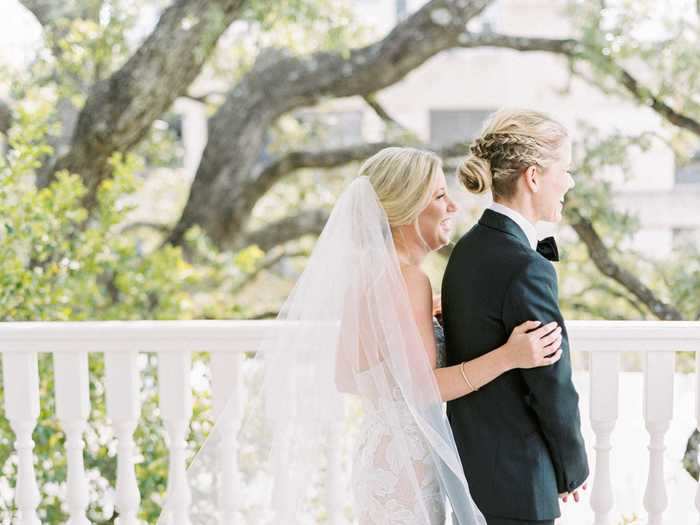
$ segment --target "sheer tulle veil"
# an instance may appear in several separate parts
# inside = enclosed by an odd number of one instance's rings
[[[340,486],[341,523],[353,522],[348,453],[362,413],[362,398],[381,404],[388,424],[397,430],[391,457],[404,473],[411,489],[420,494],[420,477],[413,469],[410,438],[402,434],[398,403],[411,414],[422,440],[429,445],[430,457],[449,505],[459,525],[486,525],[483,517],[473,502],[434,377],[414,320],[387,219],[368,178],[362,175],[351,182],[337,202],[303,272],[281,310],[274,328],[264,337],[254,358],[246,359],[243,368],[248,393],[239,426],[227,424],[238,412],[237,403],[227,402],[207,440],[189,466],[187,473],[191,496],[189,523],[174,516],[167,501],[158,523],[227,524],[305,524],[328,523],[327,485],[332,475]],[[233,447],[234,462],[223,460],[227,455],[224,447]],[[336,436],[333,446],[329,448],[329,436]]]

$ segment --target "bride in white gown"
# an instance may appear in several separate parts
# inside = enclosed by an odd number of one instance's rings
[[[450,509],[457,525],[486,525],[483,517],[473,502],[444,409],[444,401],[470,394],[509,369],[550,365],[560,358],[560,333],[558,327],[530,321],[516,328],[506,344],[472,361],[449,367],[444,366],[439,342],[443,334],[433,317],[431,284],[419,266],[426,254],[447,244],[456,207],[448,195],[440,159],[432,153],[409,148],[386,148],[364,162],[359,175],[340,197],[298,281],[258,350],[255,365],[265,376],[259,391],[249,395],[239,433],[231,437],[232,421],[238,421],[238,399],[230,400],[187,472],[191,498],[188,520],[176,515],[183,503],[168,497],[158,523],[227,524],[315,524],[328,522],[328,513],[337,511],[338,502],[326,504],[323,496],[331,475],[348,483],[352,497],[341,510],[360,525],[442,525]],[[346,395],[361,400],[362,418],[352,449],[352,465],[334,463],[327,437],[349,427],[342,401]],[[242,483],[234,483],[239,464]]]

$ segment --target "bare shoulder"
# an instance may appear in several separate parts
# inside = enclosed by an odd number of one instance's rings
[[[432,290],[430,282],[426,274],[418,266],[402,266],[401,270],[405,281],[409,299],[414,319],[430,361],[434,368],[436,360],[436,354],[432,313]]]
[[[432,309],[432,289],[430,281],[425,272],[417,266],[407,265],[402,265],[401,270],[411,301],[415,305],[423,306],[427,304]]]

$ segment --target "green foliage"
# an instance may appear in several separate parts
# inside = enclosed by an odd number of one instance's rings
[[[580,153],[575,172],[576,187],[567,197],[565,213],[571,221],[571,208],[593,223],[615,262],[640,279],[661,300],[676,307],[686,320],[700,320],[700,253],[697,246],[689,245],[680,250],[676,250],[662,260],[653,260],[631,249],[632,236],[639,230],[639,220],[633,215],[617,210],[613,199],[614,191],[609,175],[613,173],[629,175],[628,156],[636,150],[646,151],[657,137],[646,133],[636,136],[615,133],[604,136],[594,129],[583,126],[584,132],[575,149]],[[603,276],[594,265],[583,242],[572,236],[572,242],[565,244],[566,255],[558,266],[561,284],[560,297],[565,316],[572,319],[636,320],[657,319],[642,302],[615,280]],[[677,371],[691,372],[695,369],[694,355],[690,353],[678,353]],[[627,365],[637,368],[639,356],[627,356],[632,359]]]
[[[587,129],[577,147],[582,153],[575,173],[576,187],[567,197],[567,206],[575,207],[578,214],[592,221],[616,261],[636,275],[661,299],[675,306],[686,319],[697,319],[700,314],[700,255],[696,246],[690,245],[676,251],[662,261],[651,260],[630,248],[631,237],[640,229],[638,219],[631,214],[617,210],[613,198],[614,190],[609,178],[604,175],[612,169],[628,173],[628,156],[636,150],[645,151],[656,137],[646,133],[638,136],[628,136],[617,133],[605,136],[592,129]],[[561,266],[569,293],[564,296],[565,306],[573,308],[572,317],[611,319],[653,319],[651,313],[635,298],[615,281],[602,277],[592,264],[583,245],[580,241],[569,250]]]
[[[628,167],[628,155],[635,148],[645,150],[649,145],[647,136],[631,137],[618,133],[603,136],[595,129],[579,124],[582,131],[574,147],[575,168],[573,175],[577,187],[566,196],[565,219],[575,220],[572,211],[591,221],[610,249],[615,260],[625,257],[626,251],[621,249],[638,229],[638,221],[634,216],[619,211],[614,207],[612,177],[623,175]],[[601,275],[589,257],[585,246],[572,231],[567,238],[571,241],[565,244],[566,255],[558,265],[561,284],[560,295],[563,311],[569,319],[637,319],[647,317],[646,311],[620,284]]]
[[[85,189],[78,176],[67,173],[60,173],[51,185],[39,190],[34,183],[34,172],[50,149],[45,142],[51,107],[46,103],[30,98],[20,107],[8,140],[11,150],[6,159],[0,159],[0,318],[4,321],[74,321],[94,319],[174,319],[195,316],[187,290],[196,286],[196,276],[178,248],[168,247],[144,254],[137,239],[121,234],[121,226],[132,208],[124,202],[138,187],[134,173],[140,166],[135,157],[116,154],[111,160],[113,174],[99,187],[97,208],[89,215],[82,205]],[[39,355],[41,411],[34,437],[36,452],[42,463],[37,471],[41,493],[40,518],[43,523],[61,523],[67,518],[61,503],[66,476],[64,435],[55,417],[52,356]],[[111,519],[112,509],[102,508],[106,491],[115,484],[116,461],[112,431],[105,415],[102,354],[90,354],[90,396],[93,409],[87,434],[86,469],[92,479],[89,518],[93,523]],[[149,356],[142,365],[142,421],[135,434],[136,444],[149,461],[138,465],[143,500],[142,517],[153,522],[159,511],[158,496],[165,488],[167,469],[167,452],[160,432],[154,432],[152,427],[158,420],[155,356]],[[5,479],[15,480],[16,464],[12,432],[6,419],[0,417],[0,467]],[[193,431],[190,437],[195,449],[204,439],[209,426],[202,424],[208,404],[201,393],[196,395]],[[0,521],[9,520],[13,509],[12,501],[0,501]]]
[[[199,227],[193,227],[186,235],[186,243],[189,260],[190,285],[185,285],[188,305],[195,317],[206,319],[248,319],[254,312],[255,304],[244,304],[238,292],[248,284],[250,278],[257,272],[258,266],[262,261],[264,254],[256,245],[234,252],[218,250]]]
[[[636,99],[618,82],[613,64],[624,67],[643,82],[647,97],[653,95],[678,111],[696,120],[700,119],[700,106],[695,95],[700,85],[700,56],[697,52],[698,16],[687,16],[697,8],[693,1],[665,2],[662,10],[658,2],[625,0],[601,1],[573,0],[569,5],[570,20],[584,45],[579,50],[583,59],[594,67],[577,69],[604,91],[638,103],[650,105],[650,98]],[[675,251],[663,260],[650,260],[629,248],[631,238],[638,226],[636,218],[617,212],[612,201],[612,189],[604,174],[611,168],[628,169],[626,158],[636,147],[646,148],[651,140],[663,140],[674,152],[679,167],[698,149],[698,137],[685,130],[665,123],[668,131],[663,138],[645,132],[633,137],[617,134],[602,138],[590,128],[579,145],[584,154],[576,173],[577,188],[571,195],[571,201],[583,216],[591,220],[618,263],[638,277],[662,300],[676,307],[686,320],[700,320],[700,280],[698,247],[690,245]],[[562,263],[563,307],[572,318],[608,319],[655,319],[646,307],[618,283],[601,275],[593,266],[582,243],[578,242],[567,248],[566,262]],[[692,354],[679,354],[678,370],[694,371]]]
[[[286,53],[300,56],[322,51],[335,52],[347,55],[352,47],[368,43],[370,32],[355,19],[348,0],[297,0],[271,3],[263,0],[255,0],[245,4],[241,20],[232,26],[220,40],[217,51],[210,60],[205,74],[222,77],[234,82],[241,78],[251,67],[262,51],[272,48],[282,50]]]
[[[663,282],[668,288],[672,304],[678,306],[686,319],[700,321],[700,251],[697,246],[689,245],[678,251],[677,255],[667,264],[659,267]]]
[[[272,5],[265,1],[248,2],[244,17],[254,23],[258,31],[259,44],[267,47],[271,46],[284,48],[289,51],[305,54],[322,50],[348,52],[350,44],[356,44],[367,36],[367,32],[354,20],[350,2],[333,0],[292,0]]]
[[[54,183],[45,188],[37,189],[31,180],[31,173],[48,147],[40,143],[47,126],[41,114],[20,111],[18,124],[10,134],[11,155],[0,167],[2,186],[0,190],[1,227],[0,246],[0,319],[5,320],[70,320],[132,318],[174,318],[180,315],[178,270],[183,264],[179,250],[170,248],[142,256],[135,240],[120,235],[117,227],[124,219],[129,210],[122,202],[123,197],[136,189],[133,160],[116,155],[112,160],[115,175],[103,183],[98,192],[98,205],[89,222],[81,201],[86,191],[77,175],[59,173]]]
[[[580,53],[592,66],[592,80],[605,91],[618,93],[623,97],[630,97],[627,92],[618,82],[613,72],[612,63],[620,65],[642,80],[648,96],[652,94],[677,111],[700,120],[700,103],[695,95],[700,88],[700,56],[697,52],[700,27],[694,0],[681,0],[677,2],[663,2],[663,8],[655,0],[624,0],[604,1],[574,0],[568,4],[570,18],[584,45]],[[697,139],[688,132],[668,125],[673,138],[671,144],[681,160],[697,150]],[[642,104],[650,105],[648,97]]]
[[[97,1],[93,0],[69,0],[63,3],[61,11],[75,16],[53,19],[43,27],[44,47],[29,66],[14,72],[13,98],[23,99],[31,89],[41,88],[44,97],[50,97],[61,102],[64,106],[80,107],[84,102],[89,87],[96,81],[104,78],[125,62],[133,48],[133,38],[126,38],[135,23],[140,7],[137,3],[126,0]]]
[[[644,152],[650,147],[652,138],[646,134],[630,136],[617,132],[605,135],[583,123],[579,123],[580,136],[575,146],[576,153],[578,158],[574,176],[576,184],[575,190],[567,194],[567,204],[571,205],[584,217],[592,221],[597,227],[604,228],[602,232],[612,245],[616,246],[636,232],[639,227],[637,219],[629,214],[616,209],[612,197],[614,192],[613,183],[615,178],[623,180],[629,177],[629,155],[635,152]]]
[[[75,111],[83,105],[90,87],[124,63],[143,39],[144,8],[156,11],[171,3],[167,0],[66,0],[65,5],[80,16],[56,21],[45,28],[45,46],[30,67],[14,73],[11,95],[21,101],[9,139],[9,154],[0,160],[0,319],[5,320],[34,320],[250,318],[265,299],[274,307],[280,305],[277,295],[257,290],[249,301],[244,289],[271,257],[253,245],[235,254],[220,250],[196,227],[186,235],[187,259],[179,249],[168,247],[146,250],[146,237],[124,233],[141,178],[155,167],[173,168],[181,160],[175,117],[164,114],[131,155],[117,154],[111,160],[113,175],[99,187],[97,208],[88,213],[81,205],[85,190],[78,174],[60,173],[48,187],[36,188],[35,177],[65,129],[60,128],[66,108]],[[602,10],[598,2],[572,1],[572,19],[585,44],[579,52],[593,64],[592,79],[605,90],[629,97],[611,78],[611,60],[639,71],[651,89],[678,110],[700,118],[697,96],[700,68],[697,46],[697,17],[679,16],[674,9],[658,10],[657,2],[625,0],[610,2]],[[625,169],[627,155],[636,148],[645,148],[653,137],[646,134],[630,137],[620,134],[604,136],[590,128],[583,133],[576,177],[577,187],[568,201],[595,224],[616,260],[631,269],[663,299],[675,304],[689,320],[700,317],[700,255],[691,246],[662,263],[648,260],[628,249],[630,238],[639,226],[635,217],[615,211],[608,169]],[[322,50],[347,54],[352,47],[366,43],[370,33],[352,18],[348,0],[293,0],[285,3],[256,0],[246,3],[243,17],[221,39],[202,76],[231,84],[249,70],[263,48],[276,47],[298,56]],[[562,263],[562,304],[568,318],[651,319],[649,312],[619,284],[601,276],[573,234]],[[141,519],[154,522],[166,484],[167,452],[160,430],[157,389],[157,355],[141,354],[142,416],[134,437],[142,458],[135,466],[142,499]],[[43,523],[60,523],[67,519],[58,494],[65,489],[66,469],[63,434],[54,414],[52,356],[40,355],[41,411],[34,438],[42,466],[37,471],[42,498],[39,517]],[[102,507],[108,487],[115,487],[116,460],[113,435],[105,414],[102,354],[89,354],[91,412],[85,460],[91,478],[89,520],[98,523],[112,523],[111,509]],[[351,166],[331,171],[301,170],[275,186],[255,207],[252,228],[293,213],[294,208],[330,206],[357,168]],[[278,152],[325,143],[328,125],[285,116],[271,130],[269,152]],[[0,417],[0,478],[15,480],[16,460],[8,422]],[[190,443],[194,452],[209,430],[207,396],[196,391]],[[670,142],[682,162],[698,144],[687,132],[673,131]],[[0,500],[0,521],[9,521],[13,503]],[[299,241],[301,256],[310,249],[312,239]],[[195,355],[195,367],[206,360],[206,356]],[[280,278],[278,294],[290,283]],[[216,14],[209,14],[213,28],[217,22]],[[680,367],[693,366],[684,357]]]

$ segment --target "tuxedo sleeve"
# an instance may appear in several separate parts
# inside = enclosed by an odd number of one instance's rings
[[[589,475],[589,470],[584,443],[580,429],[580,415],[578,407],[578,395],[572,381],[571,356],[566,328],[558,303],[558,289],[556,273],[551,263],[542,257],[537,256],[530,259],[512,280],[504,299],[503,316],[506,330],[511,333],[514,327],[528,320],[537,320],[545,324],[555,320],[562,328],[562,357],[555,365],[519,370],[529,390],[525,400],[536,415],[540,428],[553,460],[559,493],[570,492],[583,484]]]

